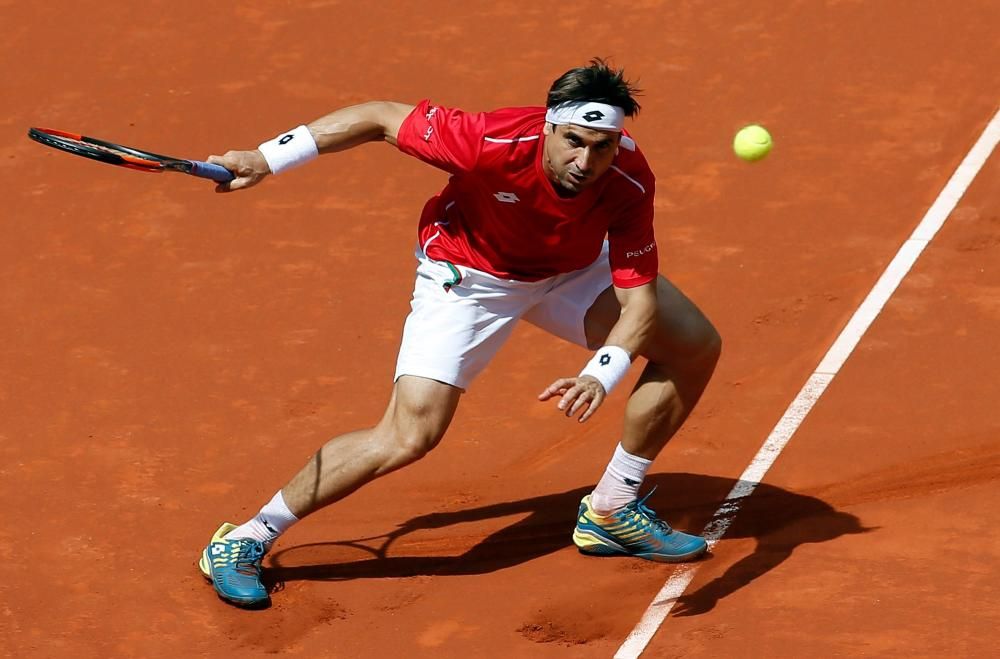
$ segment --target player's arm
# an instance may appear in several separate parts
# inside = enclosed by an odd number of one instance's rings
[[[598,350],[594,360],[576,377],[558,379],[539,395],[539,400],[545,401],[557,396],[562,396],[558,406],[569,418],[584,410],[578,421],[585,422],[600,406],[608,394],[599,377],[601,368],[612,371],[612,377],[621,377],[631,362],[643,349],[654,333],[657,307],[656,280],[633,288],[613,288],[621,308],[621,314],[609,334],[602,349]],[[606,357],[608,363],[602,363]]]
[[[233,181],[217,186],[219,192],[235,191],[255,185],[272,173],[272,166],[286,168],[294,166],[319,154],[341,151],[372,141],[385,141],[395,146],[401,124],[413,109],[413,105],[384,101],[373,101],[336,110],[304,126],[285,133],[253,150],[229,151],[223,156],[210,156],[206,161],[225,167],[237,176]]]
[[[656,279],[649,283],[631,288],[612,287],[622,309],[620,317],[611,330],[605,342],[606,346],[619,346],[634,357],[644,348],[653,335],[657,308]]]

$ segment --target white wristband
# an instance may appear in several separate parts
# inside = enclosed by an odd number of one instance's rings
[[[631,365],[631,358],[628,352],[619,346],[605,346],[598,350],[579,375],[582,376],[586,375],[596,378],[603,386],[607,395],[624,378]]]
[[[271,171],[275,175],[306,163],[318,156],[318,149],[315,141],[305,125],[300,126],[271,140],[260,144],[258,148],[264,157]]]

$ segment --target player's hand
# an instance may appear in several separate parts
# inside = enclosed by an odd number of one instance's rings
[[[606,393],[602,385],[595,377],[586,376],[558,379],[538,396],[539,401],[546,401],[557,396],[562,397],[557,407],[568,417],[572,417],[582,410],[583,412],[578,419],[581,423],[587,420],[600,406],[606,397]]]
[[[262,154],[257,150],[251,151],[229,151],[222,156],[211,155],[207,158],[207,162],[222,166],[234,174],[236,178],[231,181],[219,184],[216,188],[216,192],[228,192],[248,188],[258,183],[271,173],[268,165]]]

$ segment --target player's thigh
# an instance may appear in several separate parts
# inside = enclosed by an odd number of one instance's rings
[[[523,319],[550,334],[580,346],[589,347],[589,342],[585,332],[585,317],[595,300],[611,286],[612,277],[608,257],[608,246],[606,242],[599,257],[591,264],[584,269],[560,275],[553,279],[551,287],[539,302],[524,314]]]
[[[405,321],[395,376],[396,380],[408,375],[434,380],[464,390],[487,365],[510,335],[516,323],[532,299],[519,290],[506,290],[501,286],[469,274],[456,283],[451,281],[452,274],[445,264],[422,259],[418,267],[410,313]]]
[[[679,359],[698,356],[705,352],[717,351],[720,341],[718,333],[709,320],[696,305],[665,277],[659,275],[657,279],[657,320],[654,337],[643,351],[642,355],[651,361],[662,363],[675,362]],[[589,348],[595,349],[602,346],[621,313],[621,308],[612,286],[608,288],[595,299],[584,317],[584,330]]]

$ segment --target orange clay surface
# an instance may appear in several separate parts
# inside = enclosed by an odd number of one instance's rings
[[[704,309],[724,335],[724,358],[699,408],[653,466],[654,507],[678,528],[700,531],[899,246],[924,214],[997,108],[1000,6],[995,0],[946,3],[745,0],[540,3],[490,2],[126,2],[31,3],[0,0],[0,191],[0,655],[19,657],[259,657],[611,657],[673,570],[642,561],[582,558],[569,543],[577,501],[597,481],[616,442],[625,391],[582,427],[534,398],[554,378],[577,373],[587,354],[524,326],[465,397],[449,436],[431,456],[293,527],[267,559],[274,606],[247,613],[221,603],[195,568],[199,552],[220,522],[250,517],[328,437],[376,422],[387,399],[413,278],[415,225],[422,202],[445,183],[445,175],[379,144],[332,156],[243,194],[216,195],[204,180],[129,172],[44,149],[24,136],[31,124],[78,131],[161,152],[195,157],[254,145],[282,130],[363,99],[433,100],[474,110],[541,103],[552,79],[595,55],[612,55],[647,90],[634,132],[658,176],[657,227],[663,271]],[[1000,615],[1000,407],[997,403],[1000,311],[1000,157],[995,154],[691,584],[646,651],[652,657],[995,656]],[[767,125],[777,144],[768,160],[749,166],[729,152],[733,132],[751,121]],[[396,538],[380,560],[362,539],[389,533]]]

